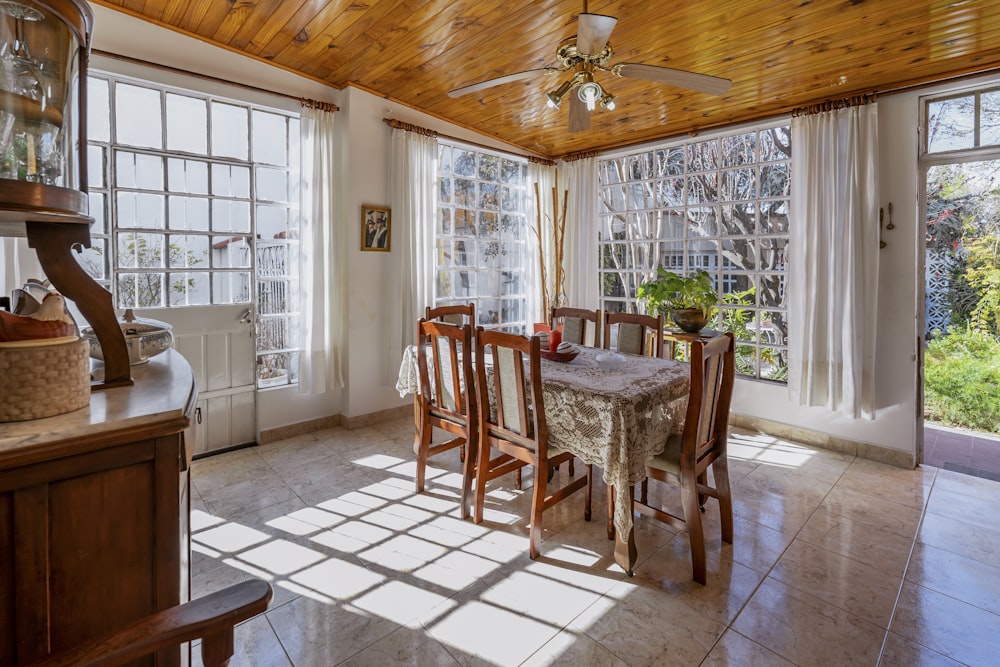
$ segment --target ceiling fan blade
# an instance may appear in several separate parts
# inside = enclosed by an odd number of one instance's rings
[[[590,114],[584,102],[579,97],[576,90],[570,91],[569,120],[569,132],[587,131],[590,127]]]
[[[619,63],[612,68],[613,73],[622,77],[636,78],[670,85],[708,94],[721,95],[727,92],[732,84],[731,80],[718,77],[652,65],[633,63]]]
[[[576,43],[577,49],[580,53],[588,55],[598,55],[603,51],[618,20],[616,17],[596,14],[582,13],[578,17],[578,30]]]
[[[483,81],[463,87],[452,90],[447,93],[448,97],[453,98],[487,89],[491,87],[524,79],[530,78],[539,74],[548,74],[560,71],[557,68],[547,67],[538,69],[529,70],[503,76]]]

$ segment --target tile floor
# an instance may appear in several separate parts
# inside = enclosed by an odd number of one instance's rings
[[[977,433],[935,425],[927,424],[924,430],[924,459],[926,464],[957,472],[993,480],[1000,482],[1000,436],[993,434]]]
[[[595,484],[594,522],[582,521],[583,494],[575,494],[546,513],[542,558],[532,562],[527,555],[528,493],[515,491],[509,478],[491,484],[486,519],[480,526],[457,518],[458,461],[454,451],[439,456],[424,495],[413,494],[412,421],[401,419],[358,430],[336,429],[199,460],[193,466],[193,589],[196,597],[253,575],[270,579],[276,593],[268,612],[237,627],[234,665],[301,666],[354,665],[997,665],[1000,630],[1000,528],[996,520],[1000,483],[931,467],[909,471],[744,431],[733,432],[731,447],[736,520],[734,545],[721,545],[715,501],[707,506],[709,578],[707,587],[692,583],[687,538],[643,517],[636,521],[640,564],[629,579],[614,563],[603,519],[603,484]]]

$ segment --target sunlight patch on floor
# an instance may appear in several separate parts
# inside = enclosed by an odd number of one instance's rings
[[[816,455],[816,451],[802,446],[796,445],[772,436],[731,433],[728,440],[727,452],[730,459],[766,464],[779,467],[792,468],[798,468],[803,466]]]

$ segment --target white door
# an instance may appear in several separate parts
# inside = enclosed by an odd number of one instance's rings
[[[255,348],[253,334],[251,305],[245,304],[135,310],[137,316],[154,318],[172,324],[176,348],[190,364],[195,374],[198,390],[195,417],[195,455],[256,442]]]

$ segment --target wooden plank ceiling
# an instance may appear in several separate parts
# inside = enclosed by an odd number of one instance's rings
[[[603,150],[779,114],[808,104],[874,91],[884,91],[1000,68],[1000,2],[985,0],[683,0],[591,0],[588,11],[620,19],[611,36],[612,61],[652,64],[732,79],[733,85],[724,96],[711,96],[661,84],[597,73],[596,80],[618,99],[616,111],[595,110],[589,131],[569,133],[567,103],[559,110],[545,107],[545,92],[556,87],[562,78],[543,74],[454,99],[447,96],[449,90],[507,74],[559,64],[555,54],[560,41],[576,34],[576,17],[583,7],[581,0],[219,0],[95,0],[100,4],[272,63],[338,87],[354,85],[546,157],[556,157],[580,151]]]

